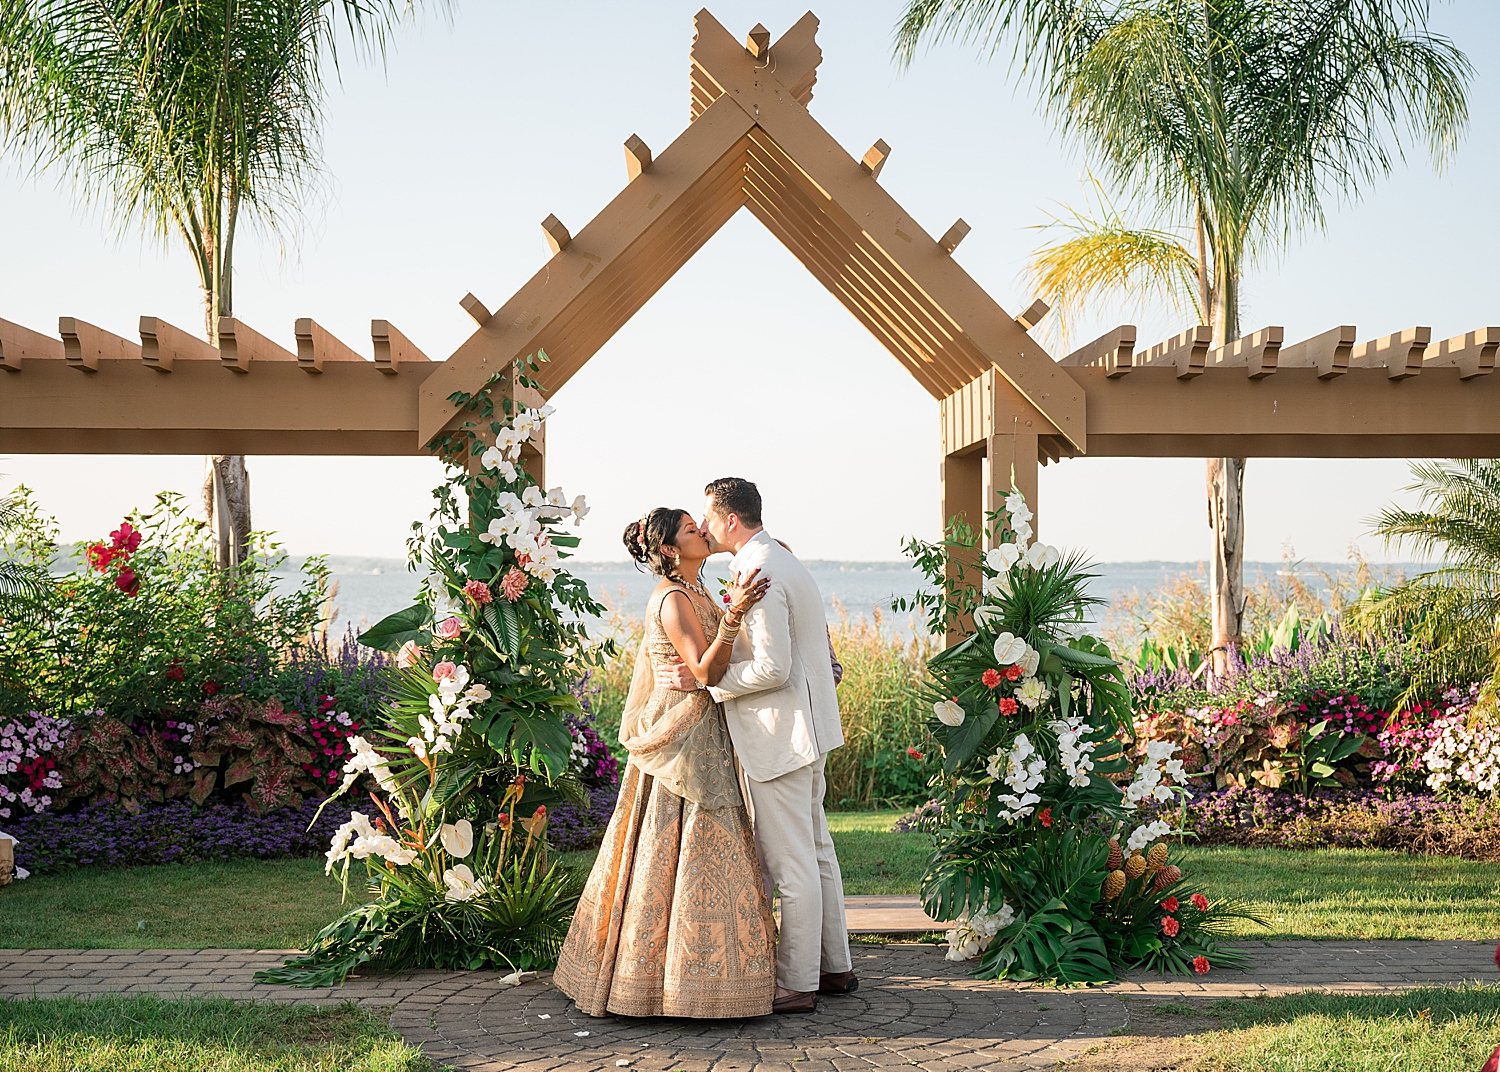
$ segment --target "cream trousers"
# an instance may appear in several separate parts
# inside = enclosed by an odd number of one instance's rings
[[[820,971],[837,973],[851,970],[841,873],[823,807],[826,755],[810,764],[764,783],[746,778],[757,851],[768,888],[779,888],[781,913],[777,958],[777,984],[790,991],[805,992],[818,989]]]

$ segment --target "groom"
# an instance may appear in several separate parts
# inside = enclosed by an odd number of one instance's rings
[[[857,990],[848,944],[841,875],[823,808],[826,754],[843,743],[822,595],[806,568],[762,527],[760,494],[753,482],[725,477],[707,485],[702,531],[712,553],[732,552],[731,573],[738,576],[757,569],[772,582],[766,596],[747,614],[723,679],[709,691],[723,704],[733,744],[745,773],[758,856],[767,881],[780,889],[781,904],[775,1013],[814,1012],[817,994],[844,994]],[[684,665],[660,669],[658,683],[683,691],[700,687]]]

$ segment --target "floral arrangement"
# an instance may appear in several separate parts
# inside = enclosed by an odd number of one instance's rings
[[[942,770],[933,787],[940,816],[930,821],[936,845],[921,891],[932,918],[952,921],[949,957],[980,959],[977,974],[992,978],[1101,982],[1137,965],[1164,971],[1196,972],[1245,962],[1242,954],[1219,945],[1229,918],[1248,915],[1243,906],[1224,898],[1212,898],[1166,861],[1169,822],[1142,814],[1146,805],[1188,798],[1187,777],[1176,743],[1151,742],[1133,770],[1117,739],[1132,723],[1131,696],[1122,669],[1102,642],[1081,632],[1086,610],[1099,603],[1084,591],[1089,575],[1081,559],[1032,540],[1031,513],[1020,493],[1012,493],[991,521],[991,548],[980,555],[974,533],[956,524],[941,545],[909,540],[906,549],[934,586],[905,604],[926,611],[931,632],[958,631],[966,638],[927,661],[933,714],[929,727],[943,755]]]
[[[450,471],[436,491],[431,530],[416,524],[409,548],[429,569],[423,601],[376,624],[360,638],[366,645],[395,653],[396,673],[370,737],[351,735],[336,800],[366,776],[375,781],[374,813],[357,811],[336,831],[327,854],[329,871],[338,867],[347,891],[352,860],[365,862],[372,901],[351,911],[321,931],[305,955],[257,978],[306,986],[330,985],[373,958],[386,967],[507,968],[513,974],[553,962],[581,890],[572,875],[548,858],[548,805],[562,798],[586,802],[589,786],[612,774],[575,721],[584,711],[574,691],[579,664],[596,655],[580,619],[603,610],[562,564],[579,540],[560,526],[566,518],[579,523],[589,510],[583,497],[569,500],[559,487],[544,492],[525,466],[526,445],[553,410],[514,397],[537,386],[526,374],[538,366],[527,358],[509,374],[516,391],[496,406],[490,391],[501,376],[476,395],[456,394],[450,399],[472,418],[434,445]]]

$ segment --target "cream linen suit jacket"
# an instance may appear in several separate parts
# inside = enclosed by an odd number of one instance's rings
[[[732,572],[743,574],[758,568],[772,582],[766,596],[747,614],[731,653],[731,664],[711,694],[723,703],[731,738],[746,775],[757,782],[769,781],[810,764],[844,742],[830,660],[823,600],[815,581],[799,560],[762,530],[748,541],[730,562]]]

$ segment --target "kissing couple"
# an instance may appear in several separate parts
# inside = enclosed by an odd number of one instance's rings
[[[848,994],[857,988],[848,945],[841,874],[823,808],[826,754],[844,743],[835,688],[842,672],[833,657],[821,593],[805,566],[762,527],[762,498],[753,482],[725,477],[708,484],[701,527],[686,510],[658,507],[626,527],[623,540],[632,558],[661,578],[651,596],[619,736],[629,755],[615,810],[558,960],[553,982],[588,1015],[732,1018],[814,1011],[818,994]],[[726,610],[700,583],[708,556],[732,552]],[[780,935],[772,921],[771,886],[780,890]]]

